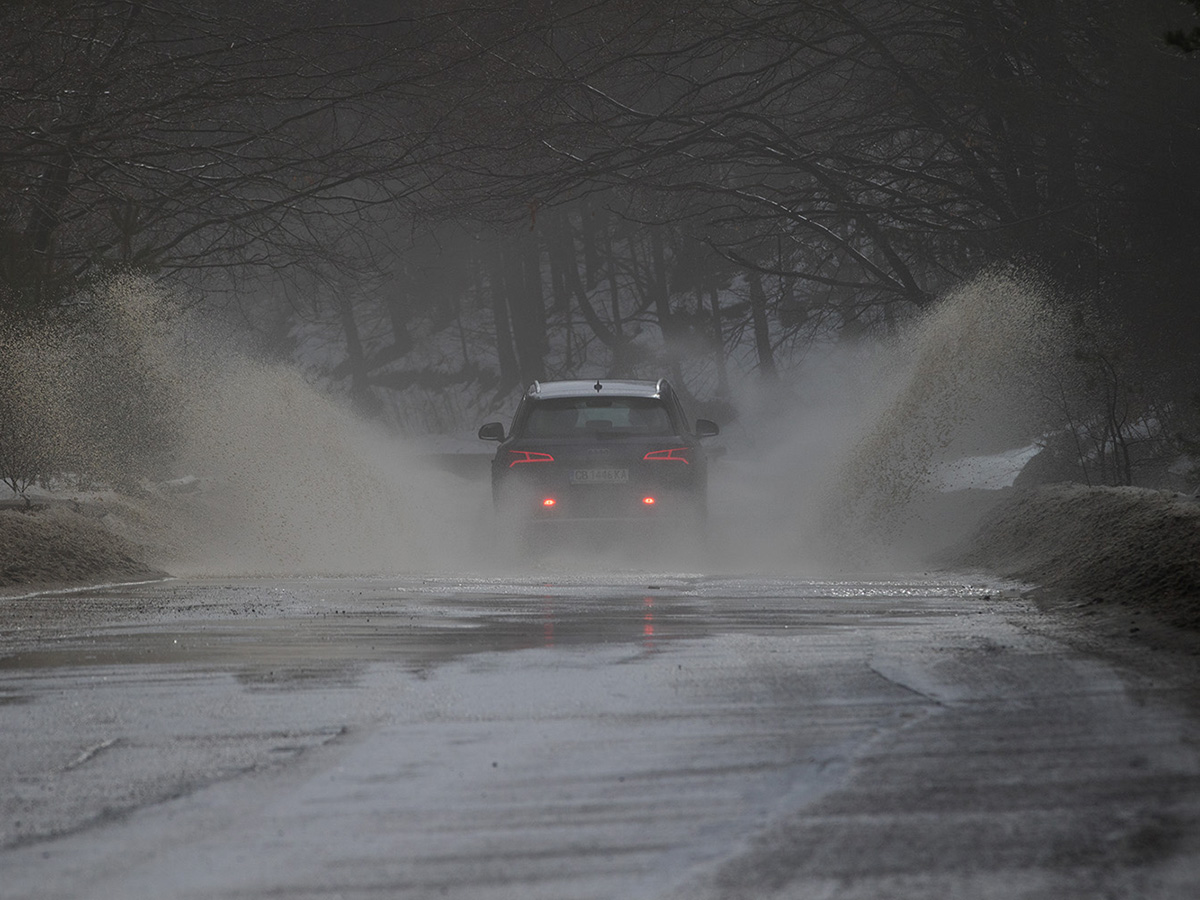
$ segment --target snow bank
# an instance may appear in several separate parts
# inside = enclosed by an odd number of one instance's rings
[[[28,509],[0,508],[0,589],[15,587],[50,587],[118,580],[132,581],[158,577],[163,575],[141,560],[139,548],[113,532],[105,521],[109,514],[93,506],[37,505]]]
[[[1058,484],[1015,493],[992,513],[966,544],[946,560],[956,565],[980,567],[1005,577],[1032,582],[1076,600],[1135,607],[1177,627],[1200,631],[1200,499],[1179,494],[1129,487],[1090,487],[1074,484]]]

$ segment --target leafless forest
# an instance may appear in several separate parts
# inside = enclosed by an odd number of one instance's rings
[[[169,453],[178,406],[147,353],[104,301],[114,280],[138,278],[168,299],[136,313],[162,328],[194,316],[264,359],[290,362],[366,416],[408,435],[459,430],[532,379],[601,374],[670,375],[704,412],[728,420],[735,383],[786,395],[811,348],[890,338],[972,280],[1005,278],[1044,299],[1054,317],[1058,361],[1039,383],[1045,411],[1027,435],[1050,448],[1047,466],[1089,483],[1164,485],[1200,456],[1200,297],[1196,277],[1200,220],[1200,3],[1175,0],[479,0],[247,0],[237,3],[196,0],[44,0],[0,5],[0,477],[15,490],[56,470],[129,478]],[[92,413],[84,432],[47,414],[43,394],[69,394]]]

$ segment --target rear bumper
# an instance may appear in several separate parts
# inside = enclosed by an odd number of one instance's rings
[[[547,524],[596,521],[601,522],[626,522],[655,521],[670,518],[693,517],[704,509],[703,493],[696,491],[665,490],[648,486],[637,489],[587,488],[562,490],[527,488],[501,491],[497,497],[497,509],[503,517],[510,517],[534,524]]]

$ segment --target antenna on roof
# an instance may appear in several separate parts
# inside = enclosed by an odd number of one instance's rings
[[[603,386],[602,385],[598,378],[594,386],[594,390],[598,393],[601,392]]]

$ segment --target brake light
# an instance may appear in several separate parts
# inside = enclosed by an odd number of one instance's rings
[[[553,462],[555,458],[550,454],[542,452],[514,450],[509,450],[510,460],[509,469],[519,464],[530,463]]]
[[[652,496],[645,496],[642,501],[645,505],[650,506],[654,505],[656,503],[656,499]]]
[[[548,508],[554,507],[556,504],[556,499],[548,497],[542,500],[542,506]]]
[[[690,452],[688,447],[679,447],[670,449],[660,450],[647,452],[642,459],[647,460],[662,460],[683,462],[685,465],[690,463],[686,455]]]

